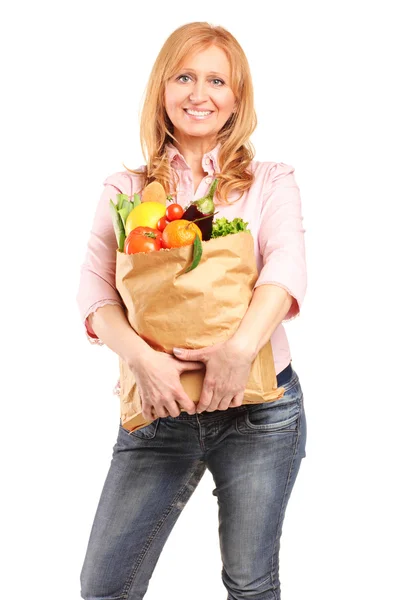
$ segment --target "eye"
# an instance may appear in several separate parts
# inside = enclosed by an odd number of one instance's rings
[[[222,87],[220,86],[224,85],[224,81],[220,79],[214,79],[211,81],[216,82],[220,82],[221,85],[216,86],[218,87]]]
[[[179,81],[183,78],[191,79],[190,78],[188,75],[182,75],[178,77],[177,80]],[[186,83],[186,81],[182,82],[185,83]]]

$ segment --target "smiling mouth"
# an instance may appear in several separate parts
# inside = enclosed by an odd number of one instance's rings
[[[208,111],[210,110],[204,111],[199,111],[192,109],[183,109],[188,115],[201,118],[202,117],[206,117],[213,113],[215,111]]]

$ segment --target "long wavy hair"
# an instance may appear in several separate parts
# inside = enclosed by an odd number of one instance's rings
[[[224,51],[230,64],[231,76],[231,87],[237,103],[236,111],[232,114],[217,135],[216,144],[221,143],[218,159],[219,164],[215,176],[219,178],[215,196],[216,202],[229,203],[228,197],[231,192],[239,192],[240,196],[235,201],[239,200],[243,194],[253,183],[254,175],[248,168],[255,155],[254,147],[249,139],[258,124],[254,106],[253,86],[249,65],[243,50],[234,36],[221,26],[214,26],[206,22],[192,22],[179,27],[168,38],[162,47],[153,66],[146,88],[140,115],[140,140],[142,152],[146,162],[144,170],[129,169],[124,165],[128,171],[143,176],[142,189],[149,183],[155,180],[161,183],[168,194],[175,196],[178,182],[177,174],[168,161],[165,144],[174,142],[173,125],[166,112],[164,104],[165,85],[170,78],[178,72],[187,56],[215,45]]]

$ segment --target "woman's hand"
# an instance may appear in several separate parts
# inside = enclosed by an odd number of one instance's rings
[[[248,352],[242,351],[232,337],[224,342],[197,350],[189,350],[178,348],[173,349],[174,353],[181,361],[200,361],[206,365],[206,373],[200,398],[197,407],[197,413],[205,411],[210,412],[240,406],[243,401],[244,393],[251,369],[253,358]]]
[[[181,412],[181,407],[190,414],[196,414],[196,405],[185,392],[180,381],[180,374],[185,371],[198,370],[203,368],[203,363],[191,361],[185,362],[178,360],[173,356],[163,352],[156,351],[149,347],[141,356],[135,357],[134,364],[128,363],[135,376],[142,404],[142,413],[145,419],[151,421],[158,417],[179,416]]]

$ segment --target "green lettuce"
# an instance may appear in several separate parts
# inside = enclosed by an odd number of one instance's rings
[[[224,236],[241,232],[246,232],[250,233],[250,231],[247,227],[249,222],[244,222],[242,218],[235,218],[231,221],[227,220],[224,216],[220,218],[215,220],[213,223],[211,238],[216,238]]]

